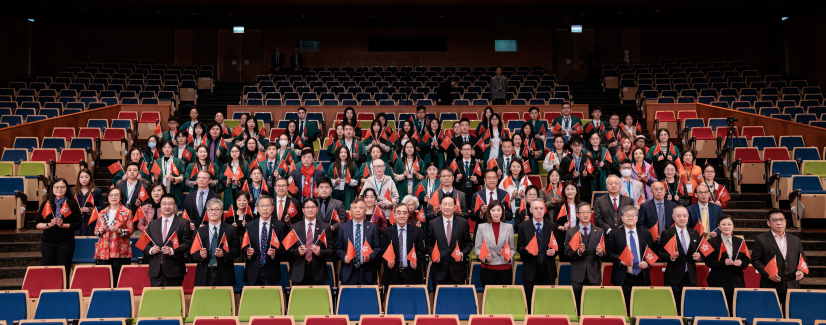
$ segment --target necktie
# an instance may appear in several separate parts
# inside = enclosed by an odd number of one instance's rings
[[[203,216],[204,200],[204,196],[205,192],[200,190],[198,204],[198,208],[199,216]]]
[[[564,120],[564,129],[568,129],[569,127],[569,120],[570,119],[566,118]]]
[[[489,194],[489,200],[487,201],[488,203],[489,205],[492,200],[493,202],[493,191],[490,191]]]
[[[509,157],[505,158],[505,163],[502,169],[503,171],[503,177],[508,175],[507,174],[509,169]]]
[[[164,241],[166,240],[168,229],[168,223],[169,219],[165,218],[164,217],[163,235]]]
[[[301,135],[302,134],[303,136],[304,132],[304,121],[302,121],[300,125],[299,131]]]
[[[217,262],[214,252],[218,244],[218,241],[217,226],[213,226],[212,238],[210,242],[209,254],[210,256],[209,265],[210,267],[215,266],[216,266]]]
[[[541,224],[537,222],[536,224],[535,222],[536,235],[537,243],[539,247],[544,247],[541,243],[543,238],[542,237],[542,231]],[[543,250],[539,250],[541,251],[537,254],[538,258],[538,261],[540,265],[544,262],[546,254],[544,254]]]
[[[274,163],[273,161],[269,161],[268,164],[268,171],[270,174],[274,174]]]
[[[466,137],[464,137],[463,142],[469,142],[468,138]]]
[[[210,161],[215,161],[215,140],[213,140],[210,146]]]
[[[356,268],[360,267],[362,259],[362,253],[361,255],[362,247],[362,242],[361,224],[356,224],[356,231],[355,236],[356,246],[355,244],[356,255],[354,264]]]
[[[584,226],[586,227],[583,227],[582,234],[583,237],[587,237],[588,233],[588,226]]]
[[[680,232],[681,242],[684,250],[684,254],[688,255],[687,254],[688,250],[688,246],[686,244],[685,236],[685,232],[682,230],[680,230]],[[685,268],[686,272],[688,268],[687,263]]]
[[[279,199],[278,210],[277,209],[278,219],[283,221],[282,215],[284,206],[283,199]]]
[[[447,220],[446,235],[448,246],[450,246],[451,236],[452,233],[451,220]]]
[[[663,203],[657,203],[657,207],[658,221],[660,232],[662,231],[662,230],[665,226],[664,216]]]
[[[406,249],[406,245],[404,245],[405,241],[404,240],[404,236],[405,230],[406,229],[402,228],[399,231],[399,255],[401,259],[401,266],[406,268],[408,263],[406,255],[404,252]]]
[[[320,214],[321,212],[323,216],[326,212],[326,200],[321,200],[321,207]]]
[[[267,248],[268,238],[267,224],[265,221],[262,225],[262,231],[260,237],[260,244],[259,249],[260,247],[259,260],[259,264],[263,266],[266,265]]]
[[[280,54],[276,54],[276,64],[278,64],[280,60]]]
[[[308,226],[305,243],[306,250],[305,253],[305,259],[308,263],[312,261],[312,253],[310,247],[313,245],[311,245],[313,238],[313,223],[309,223]]]
[[[617,199],[615,198],[613,198],[613,206],[616,212],[618,210]]]
[[[709,229],[708,221],[708,217],[707,208],[705,205],[702,209],[702,224],[704,228],[705,231],[708,232],[710,228]]]
[[[469,161],[468,163],[466,160],[465,165],[465,173],[469,175],[470,173]]]
[[[632,270],[634,275],[638,275],[640,272],[639,262],[640,262],[637,251],[637,246],[636,241],[633,235],[634,233],[633,231],[629,231],[630,237],[629,235],[631,249],[633,256],[633,265]]]

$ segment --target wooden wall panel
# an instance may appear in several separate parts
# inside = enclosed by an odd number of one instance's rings
[[[16,78],[27,78],[29,70],[29,38],[33,31],[30,22],[20,19],[12,19],[4,16],[0,16],[0,46],[0,88],[7,87],[9,82]],[[36,53],[32,54],[32,62],[35,59]],[[34,72],[36,67],[33,64],[31,72]]]
[[[189,65],[193,64],[193,44],[194,30],[175,30],[175,48],[175,63],[182,65]]]
[[[569,29],[557,29],[554,34],[554,52],[555,72],[558,80],[565,82],[587,81],[588,73],[588,53],[595,40],[595,31],[592,29],[586,29],[581,33],[571,33]]]

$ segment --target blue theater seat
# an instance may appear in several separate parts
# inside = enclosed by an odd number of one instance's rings
[[[686,287],[683,292],[684,296],[682,303],[682,313],[683,317],[691,318],[700,316],[705,317],[729,317],[729,313],[724,292],[719,288],[690,288]]]
[[[558,285],[571,285],[570,279],[571,271],[571,267],[570,263],[560,263],[559,267],[559,271],[557,279],[558,281]]]
[[[820,290],[811,290],[789,289],[787,294],[788,298],[786,306],[787,313],[787,317],[791,319],[800,319],[803,325],[814,325],[816,320],[822,320],[826,319],[826,309],[822,308],[826,305],[826,291]]]
[[[95,246],[99,238],[91,236],[87,237],[79,237],[75,237],[75,248],[73,258],[73,263],[94,263],[95,261],[94,255],[95,251]]]
[[[379,298],[378,286],[342,286],[339,290],[337,311],[336,314],[349,316],[350,321],[358,321],[362,315],[376,315],[381,314],[381,304]]]
[[[133,297],[131,291],[127,289],[95,289],[92,293],[86,318],[132,318],[132,307]]]
[[[241,294],[245,285],[244,278],[245,263],[235,263],[234,266],[236,284],[233,288],[235,294]]]
[[[813,175],[798,175],[792,177],[792,190],[801,190],[801,194],[826,194],[820,182],[819,176]]]
[[[17,290],[12,291],[6,291],[0,292],[0,306],[3,306],[3,311],[0,315],[0,321],[4,321],[8,325],[18,321],[27,319],[28,313],[27,307],[28,301],[28,295],[27,291]]]
[[[386,315],[403,315],[406,321],[413,321],[417,315],[429,315],[429,298],[427,290],[424,286],[403,286],[390,286],[387,295]]]
[[[81,315],[81,290],[65,290],[42,290],[35,312],[34,319],[79,319]]]
[[[740,317],[745,319],[747,325],[752,325],[754,318],[783,318],[783,316],[778,298],[776,292],[772,289],[735,289],[735,296],[734,317]],[[813,177],[819,182],[817,177]]]

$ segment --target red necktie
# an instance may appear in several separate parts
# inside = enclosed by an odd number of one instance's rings
[[[615,198],[613,198],[613,205],[615,209],[616,212],[618,209],[617,203],[617,199]]]
[[[312,247],[311,243],[313,239],[313,223],[309,223],[308,226],[306,238],[305,243],[306,250],[305,255],[305,259],[307,262],[311,262],[312,258],[312,253],[310,247]]]

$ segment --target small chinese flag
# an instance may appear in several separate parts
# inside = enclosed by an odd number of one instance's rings
[[[776,256],[771,259],[770,262],[765,265],[764,270],[767,274],[768,274],[769,278],[773,277],[778,274],[779,271],[778,268],[776,260]]]
[[[670,254],[668,255],[673,255],[677,250],[676,236],[674,236],[665,244],[664,249]]]
[[[551,132],[555,134],[560,132],[562,128],[560,124],[558,123],[556,124],[555,124]]]
[[[809,270],[808,265],[805,260],[803,254],[802,256],[802,252],[799,257],[799,263],[796,269],[808,275],[809,274]]]
[[[742,241],[739,250],[739,252],[744,254],[750,259],[751,259],[750,252],[749,254],[748,248],[745,244],[745,241]]]
[[[417,264],[417,256],[415,250],[415,246],[413,246],[410,251],[407,255],[407,259],[410,265],[411,264]]]
[[[385,252],[382,256],[388,263],[391,262],[395,261],[395,252],[392,243],[389,245]]]
[[[108,166],[108,168],[111,174],[116,174],[117,172],[122,170],[122,166],[120,162],[121,161],[116,161],[116,162]]]
[[[431,254],[431,261],[435,262],[436,261],[440,260],[440,252],[438,248],[438,242],[436,242],[435,244],[434,242],[434,247]]]
[[[644,199],[643,195],[641,195],[638,197],[637,204],[638,207],[644,203]],[[656,228],[656,225],[655,226]]]
[[[575,166],[575,160],[572,159],[570,162],[568,170],[568,172],[572,172],[574,170]]]
[[[328,243],[327,245],[326,230],[325,232],[321,232],[323,233],[318,237],[317,242],[320,241],[324,243],[325,247],[327,247]]]
[[[506,242],[506,244],[500,252],[500,254],[506,261],[510,261],[510,260],[512,256],[512,251],[510,247],[509,246],[509,242]]]
[[[619,258],[625,265],[629,266],[633,265],[633,254],[631,250],[630,246],[626,246],[622,253],[620,254]]]
[[[598,243],[598,247],[602,249],[604,251],[606,250],[605,245],[604,239],[604,235],[605,234],[601,235],[600,242]]]
[[[651,266],[655,265],[654,264],[659,258],[651,249],[651,248],[647,246],[644,254],[644,258],[647,263]]]
[[[148,236],[147,232],[143,232],[139,239],[135,244],[135,247],[143,251],[147,245],[151,242],[152,242],[149,236]]]
[[[548,244],[548,248],[558,251],[559,249],[557,241],[555,237],[554,232],[551,232],[551,236]]]
[[[530,242],[528,244],[525,249],[531,254],[535,256],[538,254],[538,248],[537,239],[535,235]]]
[[[613,159],[610,153],[608,152],[606,152],[604,156],[604,160],[609,163],[612,163],[613,161]]]
[[[323,167],[321,163],[320,162],[316,164],[316,169],[323,172]]]
[[[578,250],[581,243],[581,232],[579,231],[578,230],[576,234],[572,236],[571,240],[569,242],[569,247],[573,250]]]
[[[140,207],[138,207],[135,214],[134,218],[132,220],[133,223],[138,221],[145,217],[145,214],[142,208]]]
[[[388,221],[390,225],[396,224],[395,214],[394,210],[391,210],[391,214],[388,219]]]
[[[356,254],[352,241],[348,239],[348,244],[347,248],[346,257],[350,259],[351,261],[355,258]]]
[[[456,262],[460,262],[462,257],[462,253],[459,249],[458,243],[455,247],[455,248],[451,254],[451,255],[454,259]]]
[[[416,216],[419,221],[424,222],[426,221],[425,214],[425,209],[420,209]]]
[[[277,236],[274,232],[272,232],[270,241],[270,245],[277,249],[280,248],[281,243],[280,242]]]
[[[242,249],[246,247],[250,247],[250,241],[248,232],[245,232],[242,242]]]
[[[649,230],[654,241],[658,241],[659,237],[659,224],[657,223],[650,229]]]
[[[418,196],[420,193],[424,191],[424,187],[423,187],[422,183],[419,183],[414,193],[414,196]]]
[[[439,199],[438,194],[439,193],[435,192],[431,195],[431,197],[428,203],[432,206],[434,207],[438,205],[439,205]]]
[[[93,207],[92,210],[93,211],[90,218],[89,223],[88,221],[87,225],[90,225],[99,219],[99,215],[96,208]],[[143,210],[139,208],[138,211]],[[48,204],[47,205],[48,207]]]
[[[146,161],[143,161],[141,165],[141,172],[148,175],[150,174],[148,167],[147,169],[147,165]]]
[[[606,134],[606,140],[612,140],[614,137],[613,131],[611,131],[609,130]]]
[[[487,247],[486,242],[483,238],[483,242],[481,247],[480,252],[478,256],[479,260],[484,261],[486,257],[490,256],[490,253]]]
[[[492,169],[496,167],[498,167],[498,165],[495,159],[497,158],[492,158],[487,161],[487,168],[488,170]]]
[[[214,163],[210,163],[208,172],[213,175],[214,177],[215,175]]]
[[[704,232],[705,234],[705,229],[701,221],[702,220],[698,220],[696,226],[695,224],[694,230],[696,230],[701,236]]]
[[[372,253],[373,251],[366,239],[365,239],[361,250],[362,256],[368,255]]]
[[[187,211],[185,210],[184,210],[182,215],[182,219],[183,218],[187,220],[191,220],[188,215]]]
[[[194,169],[192,169],[189,177],[190,179],[195,178],[199,171],[198,170],[198,164],[196,163],[194,163],[192,164],[193,168]]]
[[[291,177],[289,180],[289,186],[288,191],[294,195],[296,194],[297,190],[297,188],[294,183]],[[262,183],[265,187],[266,182],[262,182]]]
[[[154,131],[154,134],[159,134],[163,133],[161,128],[161,124],[159,123],[157,123]]]
[[[287,212],[290,216],[292,219],[297,214],[297,210],[293,202],[291,200],[290,205],[287,211]]]
[[[477,193],[476,199],[474,205],[474,211],[479,211],[479,210],[484,204],[482,200],[478,194]]]
[[[160,166],[156,163],[157,164],[153,164],[153,166],[151,169],[151,174],[157,175],[161,175],[162,173]]]
[[[288,233],[288,234],[282,241],[285,250],[290,249],[295,243],[299,241],[297,234],[296,234],[294,229]]]
[[[445,150],[447,150],[450,146],[452,143],[450,137],[445,136],[441,144],[441,147]]]
[[[564,216],[567,216],[567,210],[565,206],[562,206],[555,220],[558,220]]]
[[[242,190],[243,191],[249,192],[249,184],[248,186],[249,180],[248,180],[246,181],[245,181],[243,185]],[[263,183],[265,183],[264,181]]]
[[[528,200],[522,200],[520,206],[518,210],[520,212],[524,210],[526,210],[526,201]]]
[[[455,173],[458,169],[458,165],[457,165],[455,160],[451,162],[450,167]]]
[[[393,202],[391,194],[391,191],[388,189],[387,189],[384,194],[384,198],[391,202]]]
[[[178,233],[173,233],[173,234],[169,240],[172,244],[172,248],[176,250],[179,246],[179,240],[177,234]]]
[[[202,243],[200,238],[200,234],[196,232],[196,236],[193,241],[192,246],[191,244],[190,254],[193,255],[197,252],[202,248]]]
[[[230,179],[232,179],[234,178],[234,174],[231,169],[231,165],[229,164],[228,164],[226,169],[223,175]]]
[[[139,193],[139,197],[141,201],[145,201],[149,199],[149,196],[146,191],[145,187],[141,186],[141,189]]]

